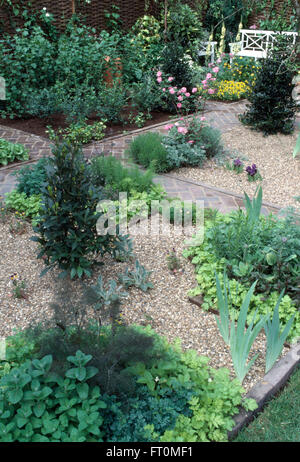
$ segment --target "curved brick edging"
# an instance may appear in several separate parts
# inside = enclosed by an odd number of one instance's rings
[[[299,343],[292,347],[290,351],[274,365],[270,371],[265,375],[261,381],[257,384],[246,394],[246,398],[252,398],[257,402],[258,408],[253,411],[248,411],[248,412],[241,408],[240,412],[233,417],[235,424],[234,428],[228,432],[228,439],[231,440],[236,437],[240,430],[245,426],[250,423],[253,419],[262,409],[268,400],[278,392],[287,382],[290,376],[300,362],[300,343]]]

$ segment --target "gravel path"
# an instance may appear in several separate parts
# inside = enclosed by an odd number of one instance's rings
[[[242,126],[237,126],[222,135],[224,146],[229,149],[235,159],[239,157],[243,162],[245,167],[255,163],[262,177],[262,181],[248,182],[246,171],[239,175],[223,166],[218,165],[214,160],[207,161],[203,168],[182,168],[171,171],[177,176],[220,188],[234,193],[243,195],[245,190],[251,198],[260,183],[263,189],[263,201],[282,207],[293,206],[300,212],[300,203],[295,200],[295,196],[300,196],[300,155],[293,159],[292,154],[296,143],[297,133],[288,136],[278,134],[264,137],[261,133]]]
[[[193,348],[200,354],[211,358],[210,365],[216,368],[227,366],[234,377],[231,360],[228,349],[220,335],[213,315],[202,310],[188,301],[187,292],[196,285],[193,265],[180,255],[184,246],[185,237],[181,235],[174,235],[174,228],[170,236],[155,236],[147,235],[134,237],[134,253],[142,265],[152,271],[151,278],[155,288],[145,293],[135,288],[129,290],[129,295],[124,301],[122,312],[123,319],[128,323],[149,324],[160,334],[165,335],[170,342],[177,337],[181,338],[183,349]],[[58,288],[56,280],[59,271],[51,271],[40,279],[39,275],[44,266],[42,261],[36,259],[38,245],[29,239],[32,234],[30,224],[22,235],[11,235],[8,223],[0,224],[0,338],[12,334],[14,328],[22,328],[39,321],[52,318],[52,311],[49,304],[55,300]],[[264,359],[265,343],[263,334],[254,344],[252,354],[262,352],[243,383],[246,392],[264,376]],[[134,263],[116,262],[109,257],[104,259],[106,265],[96,269],[93,278],[87,282],[93,285],[101,271],[104,281],[117,277],[118,273],[123,272],[128,265],[133,268]],[[26,283],[26,291],[27,299],[17,299],[13,297],[10,276],[16,272]],[[171,273],[167,266],[166,256],[175,247],[177,255],[181,260],[183,272],[176,274]],[[80,292],[80,282],[71,281],[72,290],[75,295]]]

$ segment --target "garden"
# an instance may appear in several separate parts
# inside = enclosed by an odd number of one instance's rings
[[[6,82],[6,99],[0,102],[0,128],[21,130],[50,140],[51,154],[33,160],[30,147],[0,138],[0,173],[10,166],[16,180],[15,188],[0,198],[0,337],[5,338],[5,355],[0,348],[0,442],[226,442],[240,410],[255,411],[257,402],[245,396],[300,340],[300,318],[299,137],[295,126],[299,105],[293,96],[298,69],[293,45],[283,34],[263,60],[229,54],[229,42],[237,40],[252,11],[248,2],[234,15],[218,2],[212,0],[203,20],[204,7],[200,1],[194,9],[182,2],[172,1],[162,6],[158,15],[144,14],[129,30],[123,31],[121,10],[115,5],[105,13],[106,28],[100,31],[89,26],[81,15],[73,14],[64,31],[57,29],[54,15],[44,8],[34,14],[23,9],[24,25],[12,34],[4,34],[0,41],[0,74]],[[160,175],[208,185],[241,195],[244,206],[225,214],[169,193],[160,183]],[[215,126],[207,111],[208,105],[226,102],[228,107],[243,100],[247,104],[235,125],[225,132]],[[123,136],[136,129],[121,158],[97,152],[87,159],[84,148]],[[198,55],[200,42],[217,40],[215,59],[211,59],[209,43],[205,57]],[[274,205],[281,213],[263,214],[265,202]],[[295,22],[285,23],[283,12],[281,30],[295,30]],[[274,18],[270,13],[263,27],[274,26]]]

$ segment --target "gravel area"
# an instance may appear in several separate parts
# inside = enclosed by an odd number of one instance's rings
[[[278,134],[265,137],[260,133],[243,126],[238,126],[221,135],[224,145],[230,152],[234,158],[240,157],[246,167],[255,163],[262,177],[262,181],[248,182],[246,172],[238,174],[220,165],[214,160],[207,161],[203,168],[182,168],[171,171],[172,173],[184,178],[214,186],[243,196],[244,190],[249,195],[253,195],[258,185],[261,184],[263,189],[263,201],[282,207],[293,206],[300,213],[300,203],[295,200],[295,196],[300,196],[300,154],[293,159],[292,154],[295,146],[298,133],[287,135]],[[228,160],[232,163],[232,159]]]
[[[195,286],[194,266],[181,256],[186,236],[176,235],[172,227],[170,235],[152,236],[148,234],[134,237],[134,253],[142,265],[153,271],[150,278],[155,287],[145,293],[135,288],[129,290],[129,295],[124,300],[122,311],[123,318],[127,323],[149,324],[160,334],[165,335],[171,342],[178,336],[181,340],[183,349],[194,348],[199,354],[210,357],[210,365],[216,368],[228,367],[234,377],[229,351],[218,331],[214,315],[206,312],[188,301],[187,292]],[[10,234],[9,222],[0,224],[0,337],[11,335],[14,328],[23,328],[41,320],[51,319],[53,314],[49,304],[55,300],[58,291],[57,278],[59,271],[53,269],[40,279],[39,275],[44,266],[42,261],[35,258],[38,252],[37,244],[29,239],[32,234],[31,226],[28,224],[23,234]],[[262,352],[242,384],[247,391],[264,376],[264,363],[265,341],[262,333],[253,346],[252,354]],[[107,256],[104,266],[96,268],[92,279],[86,282],[93,284],[101,272],[104,281],[114,278],[128,266],[133,269],[134,262],[116,262]],[[10,276],[15,273],[26,282],[26,299],[18,299],[13,296]],[[175,274],[168,269],[166,258],[174,247],[182,265],[182,271]],[[71,281],[71,287],[75,295],[80,292],[80,281]]]

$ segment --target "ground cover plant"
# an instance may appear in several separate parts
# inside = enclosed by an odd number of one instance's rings
[[[17,161],[25,161],[29,159],[29,150],[22,145],[18,143],[13,143],[8,141],[4,139],[0,139],[0,166],[5,166],[10,163]]]
[[[285,290],[279,306],[279,315],[280,321],[283,327],[294,314],[295,316],[289,336],[290,341],[298,338],[300,334],[299,301],[299,227],[295,221],[295,217],[291,216],[281,219],[272,216],[264,217],[260,215],[262,193],[261,188],[257,196],[252,201],[245,195],[246,213],[241,210],[235,211],[228,215],[216,214],[212,221],[206,221],[205,239],[201,246],[193,246],[185,252],[185,256],[191,257],[196,269],[198,287],[192,291],[192,295],[203,294],[203,308],[208,309],[216,305],[217,296],[214,278],[214,271],[221,277],[225,267],[229,277],[229,287],[233,296],[230,305],[230,314],[233,319],[237,319],[242,301],[252,283],[257,281],[255,290],[247,316],[247,323],[250,324],[257,309],[256,320],[268,313],[272,313],[281,291]]]
[[[9,338],[6,361],[1,361],[0,380],[1,405],[3,417],[0,429],[2,442],[15,441],[58,441],[147,441],[227,441],[227,432],[234,424],[232,417],[240,404],[251,410],[256,407],[256,402],[242,399],[242,388],[236,380],[230,380],[227,369],[214,370],[208,366],[208,358],[198,356],[195,351],[182,352],[178,343],[171,345],[149,328],[136,326],[102,327],[100,337],[98,328],[93,323],[84,328],[69,325],[63,330],[59,327],[34,326]],[[216,408],[209,397],[213,394],[221,405]]]

